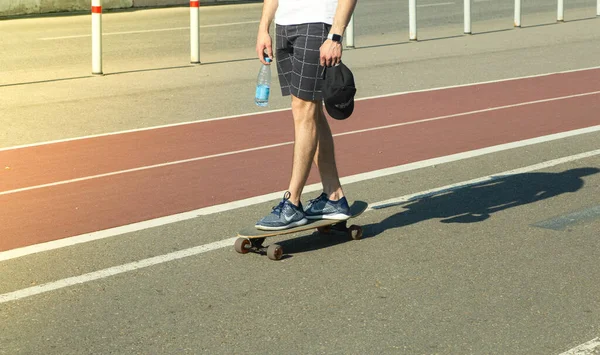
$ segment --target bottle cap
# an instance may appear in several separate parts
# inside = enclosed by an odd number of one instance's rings
[[[271,58],[267,57],[265,57],[265,61],[268,63],[270,63],[271,62]]]

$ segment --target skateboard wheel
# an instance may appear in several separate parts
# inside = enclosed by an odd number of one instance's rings
[[[325,234],[329,234],[331,231],[331,226],[324,226],[322,227],[318,227],[317,230],[320,233]]]
[[[250,250],[250,244],[251,244],[250,240],[243,238],[239,238],[234,242],[234,247],[235,251],[239,253],[244,254],[248,253]]]
[[[267,257],[272,260],[280,260],[283,254],[283,250],[282,247],[276,244],[271,244],[267,249]]]
[[[363,232],[362,228],[361,227],[356,225],[353,225],[349,227],[348,232],[349,236],[354,240],[358,240],[362,238]]]

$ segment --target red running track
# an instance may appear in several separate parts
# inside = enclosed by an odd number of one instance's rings
[[[0,252],[8,250],[170,215],[286,189],[291,169],[293,126],[290,110],[88,138],[21,148],[0,150]],[[600,125],[600,68],[575,72],[390,96],[357,101],[353,116],[345,121],[330,120],[336,143],[336,156],[341,177],[510,142],[593,126]],[[308,183],[318,182],[318,175],[313,170]]]

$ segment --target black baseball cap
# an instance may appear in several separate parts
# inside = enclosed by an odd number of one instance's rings
[[[356,91],[353,75],[347,66],[340,62],[337,66],[327,67],[325,71],[325,77],[322,89],[324,103],[327,111],[332,118],[340,120],[346,119],[352,114],[354,107],[354,98]]]

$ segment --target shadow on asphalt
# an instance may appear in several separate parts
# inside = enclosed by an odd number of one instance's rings
[[[402,227],[432,219],[440,219],[440,223],[473,223],[485,221],[490,218],[493,213],[551,198],[566,193],[578,191],[585,185],[582,177],[599,173],[600,169],[593,167],[573,169],[558,173],[549,173],[543,172],[527,173],[505,176],[496,176],[490,181],[478,183],[415,198],[402,203],[382,206],[373,206],[374,209],[382,209],[394,206],[402,206],[404,210],[385,219],[379,223],[363,226],[366,237],[374,237],[387,230]]]
[[[400,206],[405,210],[390,216],[376,224],[363,225],[364,238],[372,238],[388,230],[402,227],[432,219],[440,219],[440,223],[475,223],[484,221],[490,218],[493,213],[551,198],[565,193],[576,192],[584,186],[584,181],[582,177],[599,173],[600,169],[593,167],[587,167],[568,170],[558,173],[549,173],[543,172],[527,173],[505,176],[496,176],[490,181],[463,186],[417,197],[405,202],[375,206],[371,208],[378,210]],[[346,235],[323,235],[315,233],[278,242],[288,257],[294,254],[322,249],[351,241]]]
[[[147,72],[192,68],[196,66],[204,66],[208,65],[241,62],[258,60],[253,56],[252,58],[245,58],[208,62],[204,62],[197,64],[193,64],[177,66],[167,67],[147,68],[123,71],[112,72],[95,75],[93,74],[81,76],[60,78],[44,80],[24,82],[19,82],[3,84],[0,84],[0,87],[22,86],[27,85],[50,83],[55,82],[76,80],[118,75]]]
[[[285,240],[277,242],[283,249],[285,255],[284,258],[288,258],[293,256],[293,254],[297,254],[307,252],[323,249],[351,241],[351,240],[347,235],[341,234],[322,234],[315,231],[311,234]]]
[[[40,84],[56,82],[63,81],[77,80],[82,79],[92,78],[95,76],[93,75],[86,75],[84,76],[72,77],[53,79],[35,81],[25,82],[21,82],[4,84],[0,84],[0,87],[23,86],[24,85]]]
[[[189,65],[185,65],[169,67],[148,68],[131,70],[114,72],[110,73],[105,73],[104,76],[117,75],[145,72],[160,71],[170,70],[177,69],[185,69],[192,68],[198,66],[204,66],[216,64],[222,64],[258,60],[257,58],[254,57],[250,58],[244,58],[215,61],[210,62],[208,61],[203,61],[200,63],[190,63]]]

